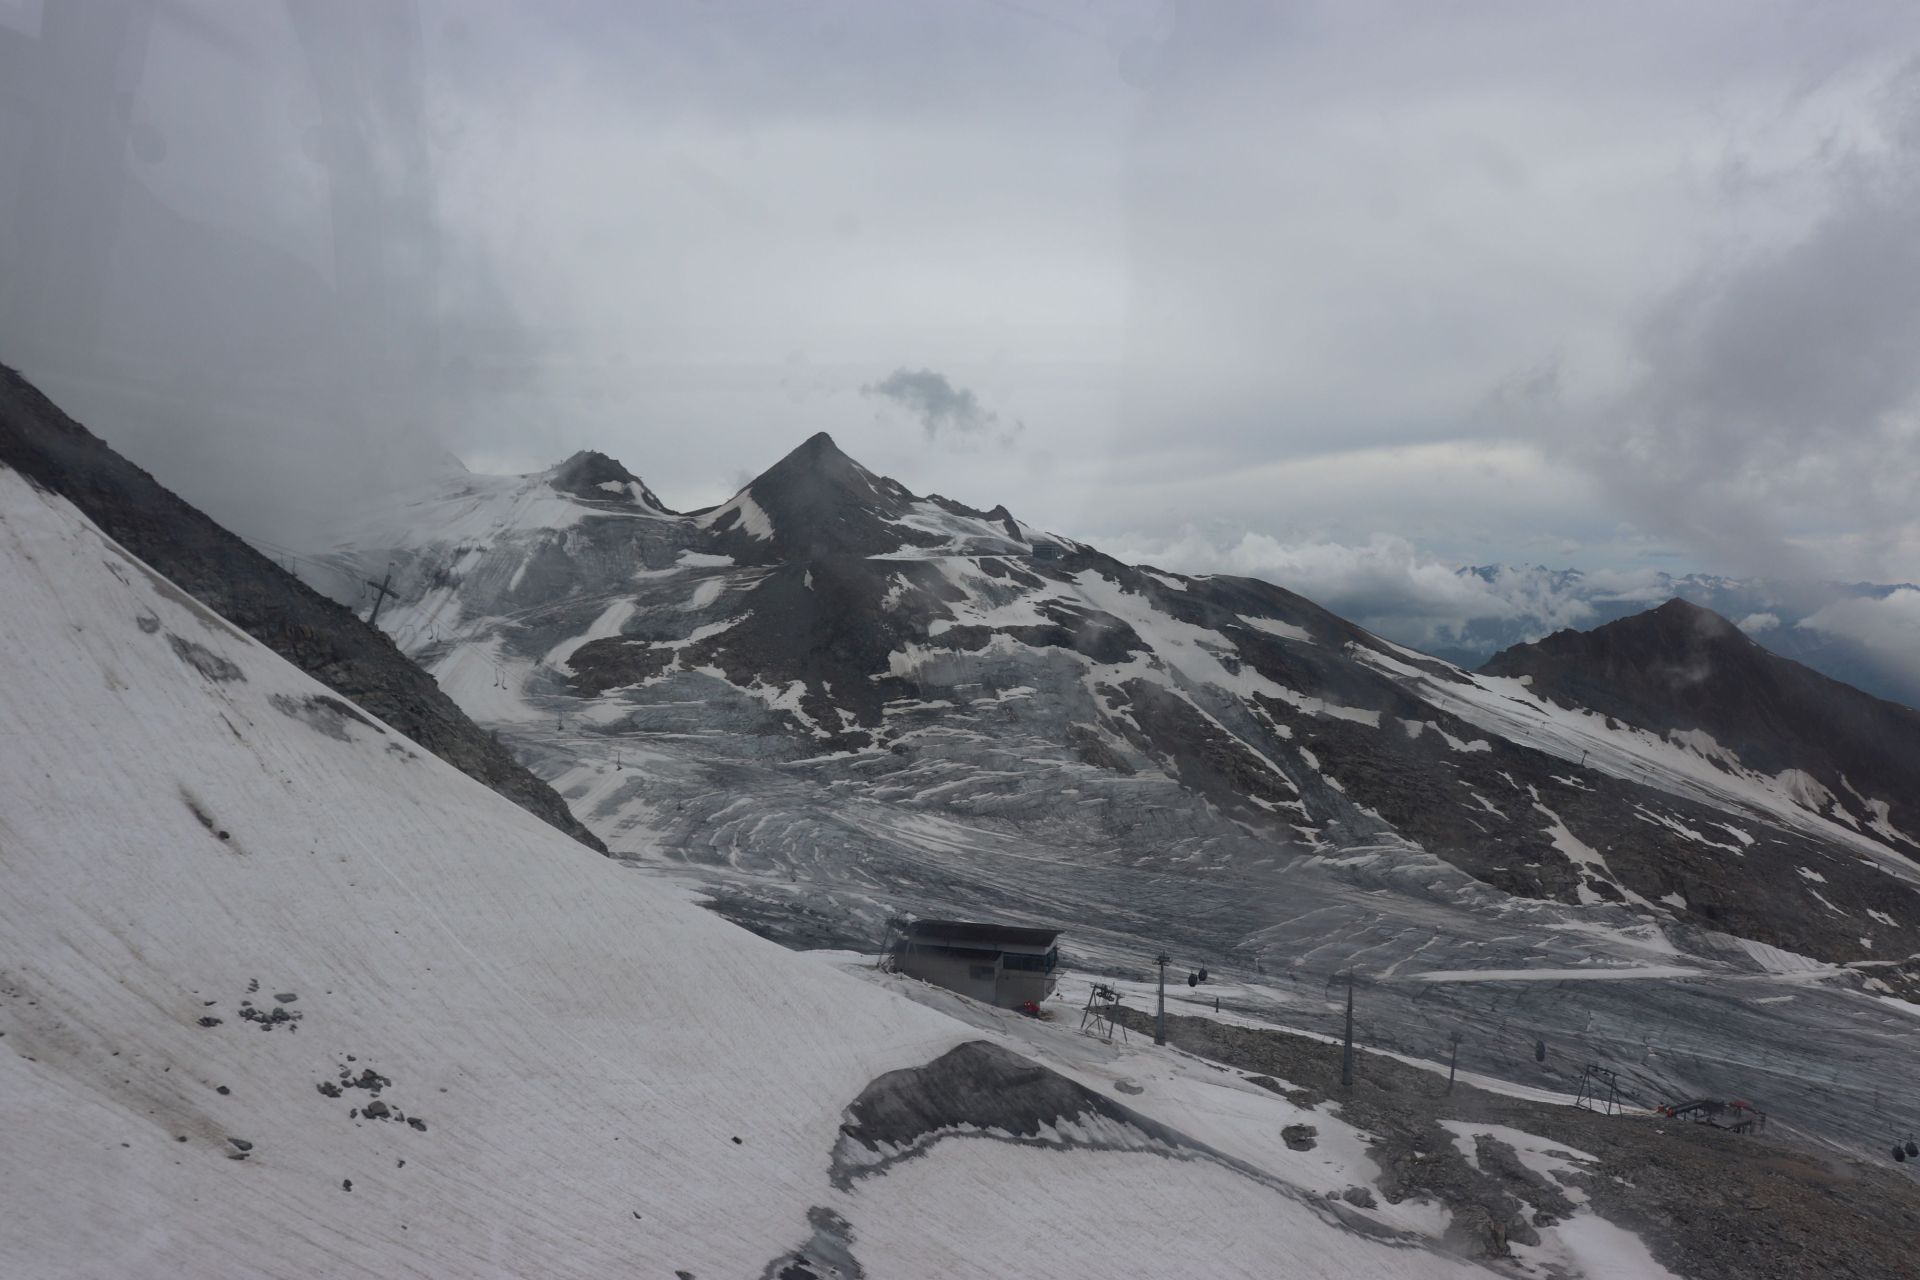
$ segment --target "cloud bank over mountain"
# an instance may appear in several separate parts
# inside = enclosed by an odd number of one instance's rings
[[[1320,539],[1292,542],[1255,534],[1217,540],[1190,526],[1174,539],[1128,538],[1117,543],[1121,559],[1185,573],[1259,577],[1298,592],[1388,638],[1472,667],[1509,645],[1539,639],[1561,629],[1589,629],[1678,597],[1719,611],[1769,648],[1882,696],[1920,707],[1920,659],[1912,640],[1920,631],[1920,588],[1905,584],[1887,585],[1672,573],[1650,567],[1586,571],[1530,565],[1459,566],[1428,555],[1406,539],[1380,534],[1361,544]]]

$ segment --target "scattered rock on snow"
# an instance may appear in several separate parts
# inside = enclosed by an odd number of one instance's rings
[[[1282,1129],[1283,1140],[1289,1149],[1299,1151],[1313,1150],[1317,1144],[1317,1129],[1314,1125],[1297,1124],[1287,1126]]]

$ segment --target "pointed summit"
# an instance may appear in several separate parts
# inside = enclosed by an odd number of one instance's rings
[[[1878,699],[1769,650],[1715,611],[1676,598],[1648,611],[1585,632],[1569,630],[1498,653],[1481,671],[1495,675],[1528,678],[1533,693],[1663,734],[1727,767],[1730,760],[1772,778],[1792,769],[1818,785],[1801,793],[1850,811],[1863,830],[1888,821],[1897,832],[1920,829],[1920,800],[1912,762],[1920,759],[1920,711]]]
[[[1030,548],[1003,507],[986,513],[936,495],[920,497],[895,480],[873,472],[843,452],[827,432],[818,432],[804,441],[720,506],[696,516],[698,523],[721,537],[724,551],[744,565],[810,561],[835,556],[863,557],[937,554],[936,549],[959,554],[1026,554]]]
[[[1657,619],[1665,625],[1689,627],[1702,639],[1717,638],[1740,634],[1737,627],[1728,619],[1710,609],[1676,596],[1640,617],[1647,619]],[[1634,619],[1622,619],[1626,623]]]
[[[749,489],[759,490],[775,479],[802,476],[816,477],[839,485],[856,484],[863,492],[873,488],[878,484],[893,484],[876,476],[841,450],[829,434],[823,431],[815,434],[791,451],[750,484]],[[901,487],[900,492],[910,500],[912,496]]]
[[[835,555],[870,556],[925,542],[927,534],[900,523],[920,500],[896,481],[875,474],[841,451],[830,435],[819,431],[749,483],[732,500],[700,518],[707,527],[730,538],[730,553],[743,563],[817,559]]]
[[[1763,651],[1727,618],[1677,596],[1654,608],[1587,631],[1563,630],[1535,643],[1514,646],[1495,655],[1481,670],[1498,675],[1532,677],[1536,689],[1558,688],[1578,703],[1643,722],[1646,708],[1663,704],[1665,711],[1701,698],[1737,698],[1774,683],[1780,677],[1774,667],[1804,668]]]
[[[847,458],[827,431],[820,431],[811,436],[788,455],[790,457],[806,456],[811,457],[829,456]]]

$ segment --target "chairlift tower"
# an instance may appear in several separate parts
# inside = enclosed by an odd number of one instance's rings
[[[1613,1115],[1617,1108],[1618,1089],[1616,1073],[1611,1069],[1589,1063],[1584,1069],[1575,1105],[1582,1109],[1595,1110],[1607,1115]]]

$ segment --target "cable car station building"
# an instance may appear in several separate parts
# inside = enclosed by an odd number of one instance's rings
[[[944,920],[917,920],[901,923],[894,931],[888,958],[893,971],[924,980],[999,1007],[1014,1008],[1044,1000],[1054,990],[1059,930]]]

